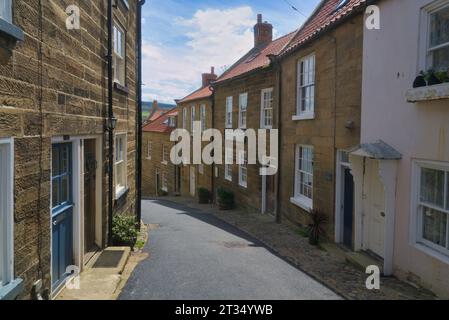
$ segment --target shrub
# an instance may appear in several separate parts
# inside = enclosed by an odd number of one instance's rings
[[[136,226],[136,221],[134,216],[124,215],[117,215],[113,217],[112,236],[114,245],[120,245],[133,247],[137,239],[138,233]]]
[[[234,206],[234,194],[233,192],[222,187],[221,187],[217,189],[218,199],[219,206],[221,210],[229,210],[233,208]]]
[[[315,209],[310,212],[310,216],[311,222],[309,225],[308,229],[309,233],[309,240],[310,244],[314,245],[318,244],[321,237],[325,235],[324,225],[328,222],[328,218],[325,214],[325,213],[320,210],[316,209]]]

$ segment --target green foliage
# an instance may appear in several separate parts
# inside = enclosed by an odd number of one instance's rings
[[[310,217],[311,223],[310,223],[308,228],[309,234],[309,242],[314,245],[318,244],[321,237],[325,235],[324,225],[328,222],[328,218],[321,210],[315,209],[310,212]]]
[[[136,221],[134,216],[124,215],[116,215],[113,219],[113,225],[112,230],[113,236],[113,241],[115,245],[120,245],[133,246],[136,242],[138,234],[138,231],[136,227]]]
[[[234,206],[234,194],[233,192],[222,187],[219,187],[217,191],[218,196],[218,200],[220,208],[224,210],[228,209],[232,209]]]
[[[211,193],[207,188],[201,187],[197,189],[199,190],[198,191],[199,203],[201,204],[205,204],[209,203],[209,202],[211,198]]]

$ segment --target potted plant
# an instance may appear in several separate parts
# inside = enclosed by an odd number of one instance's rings
[[[198,191],[199,203],[202,204],[207,204],[210,202],[211,194],[210,192],[207,188],[201,187],[197,189],[199,190]]]
[[[316,245],[318,244],[321,237],[325,234],[324,225],[328,222],[328,218],[327,217],[321,210],[315,209],[310,212],[310,216],[311,222],[309,225],[308,229],[309,235],[309,243],[312,245]]]
[[[160,189],[158,192],[158,195],[163,197],[168,196],[168,192],[164,190]]]
[[[413,89],[414,88],[424,87],[427,86],[427,81],[426,83],[425,75],[423,71],[419,72],[421,73],[415,78],[413,85]]]
[[[230,210],[234,208],[234,194],[233,192],[222,187],[221,187],[217,189],[219,209],[222,210]]]

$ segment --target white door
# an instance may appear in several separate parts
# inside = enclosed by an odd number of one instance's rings
[[[366,182],[367,189],[365,192],[366,197],[365,220],[366,248],[383,258],[384,256],[385,221],[385,201],[384,188],[380,178],[378,160],[367,160]]]
[[[191,166],[190,169],[190,194],[193,196],[195,196],[196,185],[195,180],[195,167]]]

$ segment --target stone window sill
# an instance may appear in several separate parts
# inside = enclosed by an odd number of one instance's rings
[[[22,30],[18,27],[12,24],[1,18],[0,19],[0,36],[3,37],[7,38],[8,42],[13,42],[14,44],[18,41],[23,41],[24,39],[24,35]]]
[[[411,89],[406,92],[406,96],[407,102],[412,103],[418,102],[431,101],[445,99],[449,99],[449,83],[445,83],[437,85],[429,86]]]
[[[129,188],[122,187],[118,189],[117,188],[115,199],[118,203],[123,197],[125,197],[129,190]]]
[[[301,197],[292,197],[291,199],[290,197],[290,202],[295,205],[308,212],[310,212],[313,208],[312,200]]]
[[[309,120],[311,120],[315,119],[315,114],[313,113],[305,113],[307,114],[295,115],[292,118],[293,122],[294,121]]]
[[[23,291],[23,280],[19,278],[14,280],[8,284],[2,287],[0,287],[0,300],[15,300],[19,294]]]
[[[114,90],[115,90],[123,94],[128,95],[129,93],[129,88],[125,86],[123,86],[119,83],[118,82],[114,82]]]

